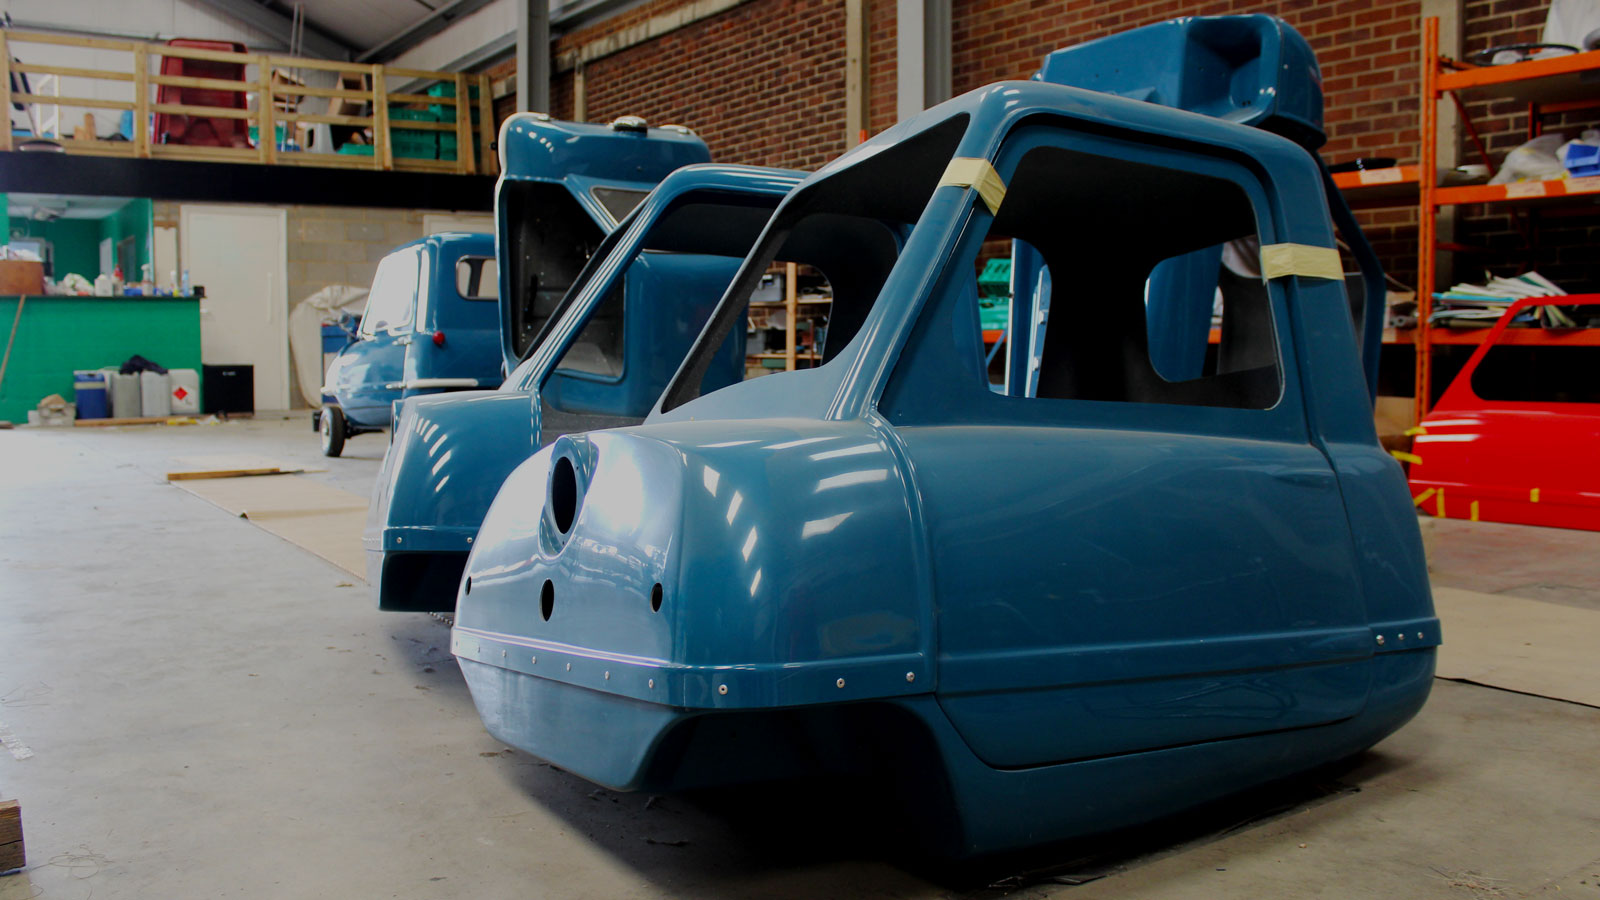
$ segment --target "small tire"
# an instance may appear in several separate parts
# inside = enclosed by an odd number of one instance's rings
[[[328,406],[321,411],[319,429],[323,454],[328,457],[337,457],[341,455],[347,434],[347,425],[345,416],[338,406]]]

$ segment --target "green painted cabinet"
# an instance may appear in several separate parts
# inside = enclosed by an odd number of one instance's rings
[[[73,371],[117,366],[136,353],[168,368],[200,368],[201,360],[199,301],[194,298],[27,296],[20,320],[16,316],[19,298],[13,295],[0,298],[0,351],[16,322],[16,332],[3,380],[0,384],[0,418],[22,424],[41,398],[54,393],[73,400]]]

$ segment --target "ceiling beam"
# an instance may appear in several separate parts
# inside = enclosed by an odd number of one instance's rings
[[[281,41],[285,47],[290,46],[292,19],[254,0],[198,0],[204,5],[266,33]],[[307,22],[303,32],[302,54],[309,57],[336,60],[348,60],[355,50],[340,40],[317,29]]]
[[[370,48],[361,52],[355,59],[361,62],[384,62],[393,59],[406,50],[448,27],[453,22],[489,4],[492,0],[452,0],[436,8],[422,19],[401,29]]]

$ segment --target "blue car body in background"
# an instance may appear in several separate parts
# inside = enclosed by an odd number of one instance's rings
[[[800,180],[799,173],[765,168],[704,164],[685,167],[669,175],[600,246],[563,298],[551,305],[532,347],[512,347],[522,355],[500,389],[411,399],[397,407],[397,432],[379,475],[364,536],[369,582],[381,610],[452,612],[463,566],[477,531],[504,478],[531,454],[563,434],[643,422],[712,311],[773,208]],[[743,332],[720,350],[712,364],[721,385],[738,381],[744,366]]]
[[[330,364],[324,390],[337,401],[318,415],[326,455],[338,456],[346,437],[389,427],[393,403],[405,397],[451,390],[497,386],[501,379],[499,344],[500,321],[493,235],[443,232],[401,246],[380,261],[356,338]]]

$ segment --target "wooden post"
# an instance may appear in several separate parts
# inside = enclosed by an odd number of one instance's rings
[[[22,868],[26,864],[25,849],[20,806],[16,800],[0,801],[0,873]]]
[[[7,118],[4,128],[0,130],[0,151],[8,151],[12,149],[12,130],[10,124],[10,114],[12,107],[10,85],[11,78],[9,46],[4,30],[0,30],[0,108],[6,112]]]
[[[848,148],[859,142],[859,137],[868,127],[869,86],[867,78],[868,34],[866,23],[865,0],[846,0],[845,113],[845,127],[844,146]]]
[[[137,44],[134,50],[133,64],[134,88],[133,133],[134,153],[136,157],[147,158],[151,157],[151,140],[149,62],[148,48],[143,44]]]
[[[479,89],[478,108],[479,112],[480,170],[483,174],[495,174],[498,167],[497,155],[492,145],[496,138],[497,131],[494,119],[492,93],[492,83],[488,75],[479,75],[477,81]]]
[[[458,174],[476,174],[477,161],[472,149],[471,113],[473,108],[470,100],[469,81],[466,74],[458,72],[455,77],[455,130],[457,146],[456,157],[456,170]]]
[[[1414,409],[1417,421],[1421,422],[1428,410],[1431,391],[1431,332],[1429,321],[1432,310],[1436,248],[1434,225],[1435,207],[1434,202],[1437,179],[1437,120],[1438,18],[1425,19],[1421,64],[1421,149],[1419,163],[1418,275],[1416,296],[1418,320],[1414,335]]]
[[[257,120],[259,161],[264,164],[273,164],[277,163],[276,148],[275,101],[272,86],[272,66],[267,55],[259,55],[258,60],[258,103]]]
[[[786,321],[785,332],[786,336],[785,371],[794,371],[797,367],[797,323],[798,309],[797,286],[797,263],[790,262],[785,264],[785,295]]]
[[[386,83],[382,65],[375,64],[370,67],[371,76],[373,80],[374,156],[374,167],[383,170],[392,170],[394,166],[393,146],[391,142]]]

